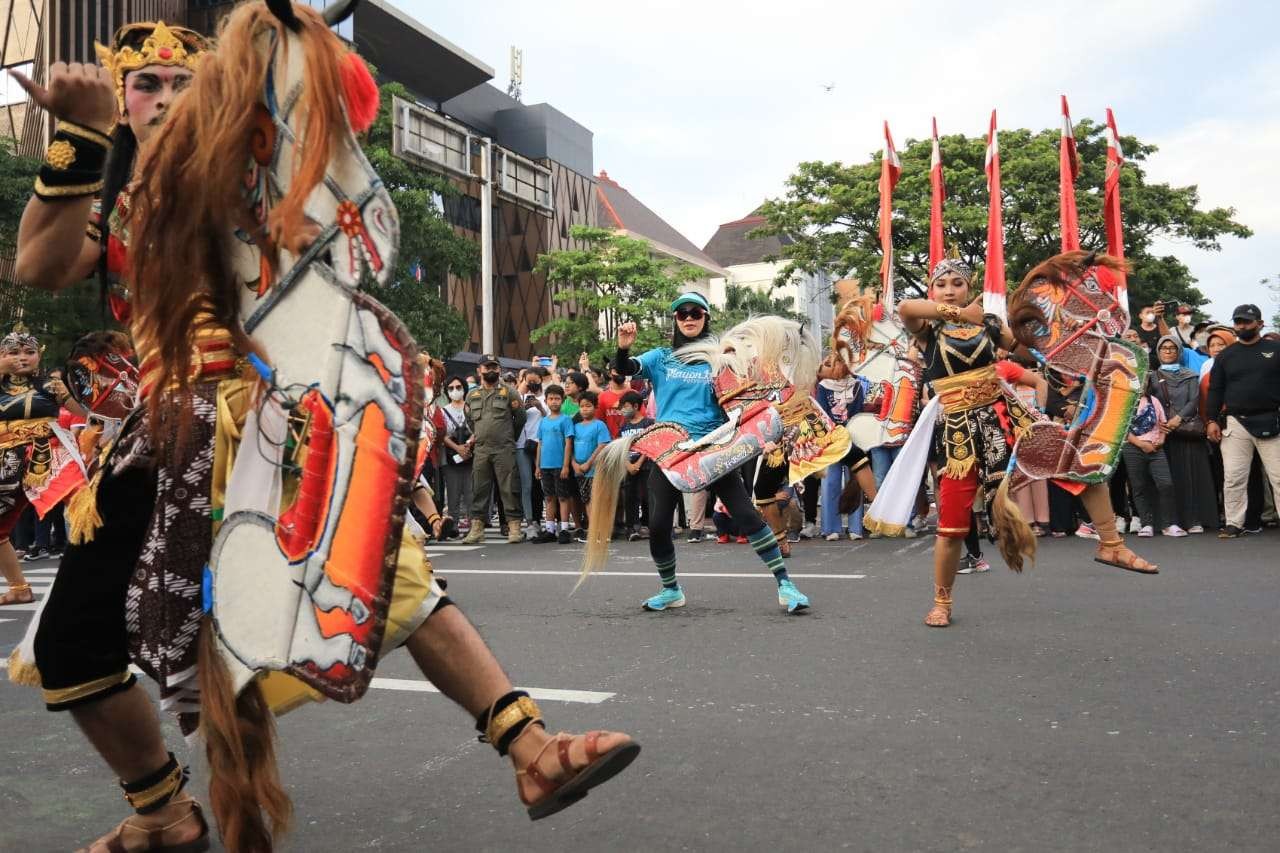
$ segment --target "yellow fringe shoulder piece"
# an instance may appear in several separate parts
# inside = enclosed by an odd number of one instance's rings
[[[50,479],[52,472],[51,468],[46,463],[41,471],[33,468],[29,468],[23,479],[23,485],[28,488],[39,488],[45,485]]]

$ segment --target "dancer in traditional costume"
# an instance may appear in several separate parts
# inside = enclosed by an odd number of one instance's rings
[[[43,486],[51,476],[53,425],[59,411],[59,403],[46,389],[38,377],[41,350],[37,339],[21,328],[5,336],[0,342],[0,571],[9,587],[0,600],[0,606],[30,603],[34,601],[33,593],[22,572],[10,537],[19,519],[29,504],[28,489]]]
[[[688,602],[677,576],[672,527],[681,492],[705,488],[721,502],[776,580],[778,603],[792,613],[805,611],[811,604],[789,578],[777,537],[752,502],[737,468],[757,455],[778,451],[779,465],[763,467],[767,505],[789,477],[808,475],[810,464],[825,467],[829,460],[817,461],[827,445],[816,448],[803,404],[808,392],[781,399],[776,396],[791,383],[781,375],[787,359],[799,383],[806,374],[811,385],[816,372],[816,346],[801,334],[797,323],[764,317],[739,325],[737,336],[710,337],[710,304],[698,293],[685,293],[670,304],[674,325],[672,344],[633,357],[629,351],[636,338],[636,323],[620,324],[613,367],[619,374],[646,378],[652,381],[657,423],[650,429],[612,441],[597,463],[596,489],[584,566],[586,573],[602,564],[607,554],[617,491],[633,448],[655,460],[648,483],[651,514],[649,545],[663,589],[643,603],[644,610],[658,612],[683,606]],[[758,337],[762,352],[734,352],[732,346],[753,347],[748,338]],[[712,363],[724,357],[737,363],[717,370]],[[841,456],[846,446],[830,451]],[[803,467],[788,466],[789,459]]]
[[[183,789],[188,773],[167,749],[150,701],[127,667],[134,662],[160,684],[163,707],[177,713],[184,732],[204,731],[211,773],[210,795],[228,849],[267,849],[289,823],[291,808],[275,767],[271,713],[321,695],[301,678],[335,673],[369,680],[378,651],[405,644],[428,679],[475,717],[482,739],[513,759],[519,796],[536,820],[570,805],[628,765],[640,748],[623,733],[547,734],[537,704],[511,683],[470,622],[443,595],[418,547],[399,544],[420,409],[393,434],[380,420],[370,454],[399,454],[404,487],[382,505],[349,504],[367,529],[387,530],[386,553],[375,550],[375,566],[388,581],[373,604],[351,592],[339,608],[367,626],[368,649],[341,631],[336,637],[349,652],[332,666],[246,667],[224,645],[245,641],[243,626],[274,628],[234,609],[234,567],[213,549],[215,526],[222,525],[219,548],[238,547],[228,533],[247,529],[234,509],[256,499],[281,518],[272,537],[242,566],[271,581],[280,549],[315,530],[310,472],[337,470],[344,484],[379,474],[354,470],[344,437],[329,439],[332,414],[313,393],[292,399],[261,354],[283,353],[278,329],[259,340],[247,337],[240,299],[247,290],[283,304],[276,247],[290,245],[296,259],[313,240],[349,240],[351,267],[395,258],[395,212],[383,190],[364,196],[380,226],[376,245],[353,204],[327,233],[306,226],[301,208],[340,142],[360,179],[371,173],[351,134],[367,127],[376,113],[377,90],[366,68],[329,30],[354,4],[324,11],[276,2],[242,4],[228,17],[215,55],[195,33],[161,23],[128,25],[99,54],[104,67],[54,65],[47,89],[20,77],[31,98],[60,122],[21,226],[18,280],[55,291],[105,265],[116,315],[129,322],[141,361],[141,404],[114,441],[86,494],[94,513],[62,561],[34,637],[34,661],[10,661],[22,674],[39,678],[50,711],[68,710],[116,775],[136,812],[91,849],[205,849],[209,832],[199,806]],[[398,359],[414,383],[390,383],[411,416],[422,391],[411,341],[384,308],[379,326],[356,327],[386,369]],[[307,118],[305,135],[273,119],[262,97],[265,79],[302,69],[296,113]],[[253,159],[263,141],[280,147],[296,167],[261,196],[245,200],[245,165],[278,163]],[[327,573],[362,557],[340,541],[305,591],[317,598],[341,591]],[[276,504],[242,486],[263,471],[276,480]],[[277,445],[266,441],[282,399],[299,418],[284,424]],[[287,41],[302,63],[275,66],[275,46]],[[247,245],[260,280],[239,276]],[[92,196],[101,190],[107,216],[91,221]],[[347,424],[364,423],[349,396],[341,413]],[[257,462],[290,446],[290,464]],[[360,296],[361,322],[381,306]],[[353,343],[338,349],[325,339],[321,347],[359,356]],[[236,453],[242,434],[256,452]],[[300,592],[286,571],[278,579]]]
[[[934,558],[934,604],[924,620],[928,626],[945,627],[951,624],[953,586],[963,542],[970,529],[974,499],[980,490],[989,511],[997,544],[1009,567],[1020,572],[1024,559],[1034,557],[1036,540],[1028,524],[1008,496],[1007,474],[1017,442],[1027,441],[1014,469],[1025,483],[1028,475],[1061,477],[1079,490],[1082,482],[1093,483],[1083,488],[1082,498],[1101,535],[1097,561],[1140,572],[1154,572],[1156,567],[1126,549],[1116,529],[1105,484],[1115,457],[1084,470],[1062,463],[1068,456],[1032,452],[1037,442],[1060,449],[1070,435],[1025,407],[1015,392],[995,374],[996,348],[1011,350],[1020,342],[998,317],[983,314],[981,300],[970,302],[972,271],[962,261],[950,259],[937,263],[929,281],[928,299],[905,300],[898,308],[909,331],[919,339],[924,358],[924,374],[935,395],[904,448],[892,480],[885,480],[867,525],[888,535],[896,534],[909,515],[939,409],[941,413],[943,458],[939,460],[938,524]],[[1057,269],[1035,269],[1024,284],[1029,295],[1032,283],[1060,287]],[[1024,323],[1038,322],[1026,295],[1010,311]],[[1122,438],[1114,435],[1101,452],[1119,449]],[[1132,408],[1117,414],[1126,427]],[[1103,257],[1096,262],[1109,268],[1115,263]],[[1041,329],[1048,321],[1040,314]]]

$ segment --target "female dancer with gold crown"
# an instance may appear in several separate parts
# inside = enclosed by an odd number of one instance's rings
[[[994,368],[997,347],[1010,350],[1037,334],[1025,332],[1018,338],[997,316],[983,313],[981,299],[971,301],[972,270],[960,260],[949,259],[939,262],[929,278],[928,299],[904,300],[899,306],[900,316],[923,350],[924,376],[934,395],[895,466],[868,514],[867,526],[892,535],[909,514],[908,498],[913,499],[940,408],[944,457],[940,461],[937,538],[934,553],[934,605],[925,618],[926,625],[945,628],[951,624],[952,592],[963,542],[968,533],[974,499],[980,489],[989,509],[996,541],[1007,564],[1017,572],[1035,553],[1036,538],[1008,495],[1011,479],[1058,477],[1075,483],[1101,537],[1096,561],[1142,573],[1155,573],[1156,567],[1126,548],[1116,528],[1104,481],[1119,443],[1098,440],[1098,452],[1112,460],[1082,467],[1080,450],[1071,441],[1081,433],[1066,432],[1026,408],[1011,388],[999,380]],[[1048,290],[1066,291],[1088,276],[1093,283],[1099,271],[1117,268],[1118,262],[1105,257],[1083,261],[1073,253],[1069,263],[1046,264],[1033,270],[1011,304],[1011,315],[1044,331],[1048,320],[1035,300],[1050,302]],[[1105,428],[1122,436],[1130,410],[1118,414]],[[1058,267],[1072,270],[1075,280],[1062,279]],[[1110,397],[1119,403],[1121,378]],[[1015,444],[1022,450],[1014,466]]]

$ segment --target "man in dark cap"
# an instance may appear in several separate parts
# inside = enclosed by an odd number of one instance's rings
[[[500,381],[500,362],[494,354],[484,354],[480,362],[481,384],[469,392],[465,398],[466,418],[474,436],[472,526],[464,542],[474,544],[483,539],[493,481],[497,479],[508,528],[508,542],[514,544],[523,541],[522,514],[517,475],[515,441],[523,427],[526,416],[522,401],[514,390]]]
[[[1232,315],[1237,341],[1219,353],[1211,370],[1206,409],[1212,416],[1221,413],[1222,422],[1211,419],[1207,425],[1208,439],[1220,443],[1223,462],[1225,523],[1219,538],[1235,538],[1243,533],[1249,474],[1254,452],[1258,453],[1275,494],[1280,497],[1280,343],[1261,338],[1262,314],[1257,305],[1245,304],[1237,307]]]

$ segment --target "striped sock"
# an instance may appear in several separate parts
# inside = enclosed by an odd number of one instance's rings
[[[674,553],[668,558],[660,560],[655,560],[663,587],[667,589],[675,589],[679,587],[676,578],[676,559]]]
[[[788,575],[780,549],[774,534],[767,524],[748,535],[749,543],[772,573],[778,583],[788,579]]]

